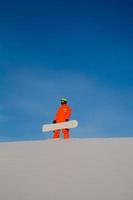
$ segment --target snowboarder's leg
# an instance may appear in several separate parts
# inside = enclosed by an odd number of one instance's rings
[[[60,132],[61,131],[58,130],[54,131],[53,139],[54,138],[55,139],[59,138],[60,134]]]
[[[64,139],[68,139],[69,137],[69,129],[63,129],[62,131],[64,135]]]

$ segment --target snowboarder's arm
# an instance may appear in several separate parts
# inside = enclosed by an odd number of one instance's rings
[[[53,122],[55,121],[56,121],[60,111],[60,107],[57,111],[55,116]],[[55,122],[55,123],[56,123],[57,122]]]
[[[67,112],[66,113],[65,118],[66,120],[64,121],[68,121],[70,119],[71,113],[71,108],[68,108]]]

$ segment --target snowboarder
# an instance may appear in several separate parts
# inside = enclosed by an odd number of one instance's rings
[[[71,114],[71,109],[67,104],[67,100],[66,98],[62,98],[61,101],[61,105],[58,109],[54,119],[53,122],[54,123],[64,122],[69,121]],[[62,132],[64,136],[64,139],[68,139],[69,137],[69,129],[62,129]],[[54,139],[59,138],[60,134],[60,130],[55,130],[54,133],[53,137]]]

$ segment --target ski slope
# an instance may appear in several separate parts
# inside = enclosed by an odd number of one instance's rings
[[[59,140],[53,140],[26,142],[0,143],[0,199],[3,200],[83,200],[133,200],[133,138],[116,138],[114,139],[81,139]]]

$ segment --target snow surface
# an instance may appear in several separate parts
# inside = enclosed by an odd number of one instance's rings
[[[3,200],[133,200],[133,138],[116,138],[114,139],[87,139],[53,140],[26,142],[0,143],[0,199]]]

